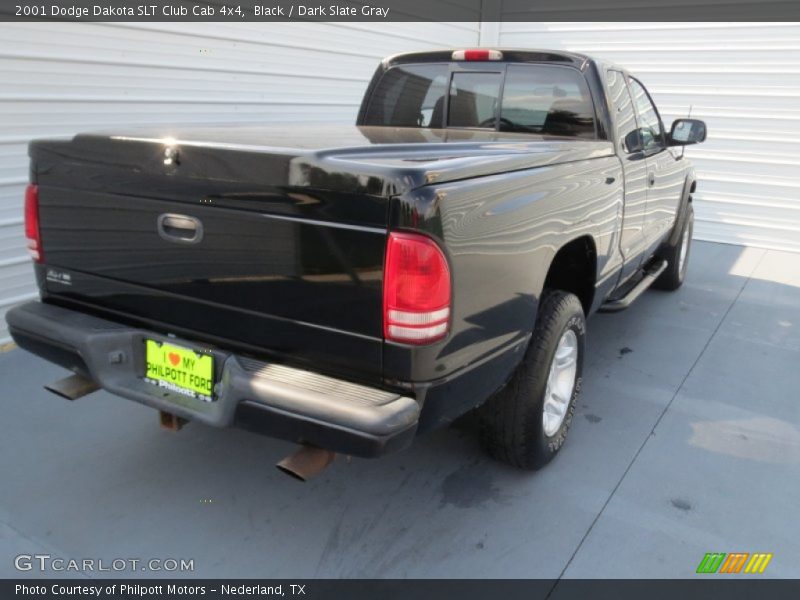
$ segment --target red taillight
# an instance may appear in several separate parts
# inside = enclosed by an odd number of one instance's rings
[[[27,245],[30,255],[35,262],[39,263],[43,262],[43,255],[40,232],[39,217],[38,186],[30,184],[26,187],[25,198],[25,230],[27,241]]]
[[[390,233],[388,238],[384,274],[384,335],[387,340],[412,344],[425,344],[440,339],[446,335],[449,328],[451,293],[450,273],[445,255],[434,241],[422,235],[407,233]]]
[[[453,51],[451,58],[457,61],[485,61],[502,60],[503,56],[502,52],[497,50],[478,48],[480,49],[470,49]]]

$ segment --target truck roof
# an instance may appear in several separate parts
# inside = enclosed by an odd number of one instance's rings
[[[580,69],[584,67],[586,63],[594,59],[583,54],[558,50],[510,48],[490,48],[502,52],[502,62],[548,62],[565,63]],[[423,62],[453,62],[453,52],[459,50],[466,50],[462,48],[450,48],[433,50],[402,53],[389,56],[382,61],[385,68],[399,64],[403,64]]]

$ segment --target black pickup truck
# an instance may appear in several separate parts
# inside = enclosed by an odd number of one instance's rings
[[[537,468],[549,461],[563,444],[581,386],[586,317],[597,310],[621,310],[650,285],[675,290],[684,280],[692,234],[695,173],[679,147],[706,139],[704,122],[679,118],[667,131],[644,85],[621,68],[583,55],[556,51],[473,49],[400,54],[383,60],[369,85],[355,125],[236,125],[107,132],[30,143],[30,182],[25,201],[26,233],[42,298],[8,312],[10,332],[19,346],[75,372],[48,388],[72,400],[99,387],[160,410],[162,424],[175,429],[189,419],[214,426],[238,426],[302,444],[305,453],[292,468],[304,477],[338,453],[370,458],[405,448],[419,432],[442,426],[476,408],[482,437],[491,456],[523,468]]]

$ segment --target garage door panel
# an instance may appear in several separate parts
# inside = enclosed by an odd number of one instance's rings
[[[61,23],[43,22],[4,24],[0,47],[0,72],[4,73],[0,94],[0,343],[9,340],[2,317],[8,304],[35,296],[31,267],[26,255],[22,224],[23,195],[28,176],[27,143],[32,138],[70,136],[78,132],[121,127],[241,122],[354,122],[364,89],[382,57],[393,53],[445,46],[468,47],[478,45],[479,25],[475,23]]]
[[[700,186],[695,196],[698,220],[694,235],[700,239],[800,251],[800,120],[800,23],[519,23],[501,23],[498,45],[560,49],[591,54],[617,63],[631,70],[648,86],[668,126],[692,107],[692,116],[706,120],[710,132],[705,144],[686,149],[696,166]]]

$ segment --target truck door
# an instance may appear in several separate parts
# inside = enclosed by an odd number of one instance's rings
[[[621,282],[639,268],[645,249],[644,225],[647,202],[647,163],[644,153],[637,149],[638,143],[633,143],[634,138],[638,138],[638,126],[632,99],[624,75],[621,71],[611,69],[606,72],[607,85],[614,121],[617,154],[621,160],[624,179],[624,197],[623,220],[620,245],[623,261]]]
[[[645,244],[644,256],[649,257],[657,248],[661,241],[670,231],[675,218],[683,187],[685,174],[675,150],[667,148],[664,125],[655,106],[645,87],[636,78],[630,77],[629,82],[642,138],[642,148],[647,166],[647,198],[643,229]]]

